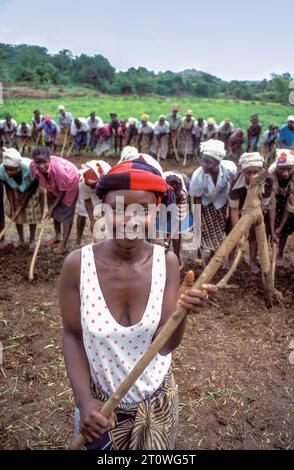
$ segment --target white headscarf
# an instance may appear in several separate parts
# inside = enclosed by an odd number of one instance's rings
[[[128,124],[126,125],[133,125],[133,126],[135,125],[136,125],[136,127],[138,122],[136,118],[132,118],[131,116],[128,120]]]
[[[18,150],[17,150],[13,148],[8,148],[4,147],[3,150],[3,164],[6,166],[13,167],[11,168],[16,168],[20,167],[23,160],[21,155]]]
[[[136,147],[130,146],[126,146],[122,151],[120,161],[119,159],[119,163],[124,162],[122,161],[132,160],[138,158],[139,156],[138,149],[137,151]]]
[[[239,165],[241,166],[241,170],[252,167],[256,167],[263,168],[264,161],[264,157],[258,152],[253,152],[251,153],[243,153],[240,158],[239,161]]]
[[[211,157],[221,162],[224,158],[226,156],[226,152],[224,142],[217,140],[211,139],[209,140],[201,143],[200,148],[204,155],[210,156]]]
[[[131,146],[126,146],[123,150],[121,154],[121,157],[118,163],[124,162],[125,161],[134,160],[140,157],[144,159],[146,163],[152,166],[159,171],[162,176],[163,172],[163,171],[161,166],[155,158],[148,154],[140,154],[136,148]]]

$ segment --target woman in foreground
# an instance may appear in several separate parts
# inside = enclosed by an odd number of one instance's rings
[[[102,404],[108,399],[144,354],[175,309],[177,302],[191,313],[198,313],[209,293],[216,293],[216,286],[204,285],[204,291],[193,289],[194,273],[189,272],[180,291],[179,266],[177,257],[171,252],[165,253],[164,248],[145,242],[149,224],[153,223],[150,207],[162,203],[170,189],[158,171],[140,159],[121,163],[100,179],[96,194],[105,202],[107,230],[113,230],[113,237],[94,245],[89,245],[70,254],[65,260],[60,279],[60,302],[64,328],[64,353],[66,366],[78,409],[76,415],[77,431],[82,433],[86,440],[88,449],[125,449],[154,450],[173,449],[176,437],[178,416],[177,388],[171,369],[171,352],[180,345],[187,321],[185,319],[120,403],[115,413],[108,419],[99,414]]]

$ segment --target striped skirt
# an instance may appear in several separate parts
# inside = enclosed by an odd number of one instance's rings
[[[86,444],[87,450],[170,450],[174,448],[177,433],[178,423],[178,390],[172,372],[169,372],[158,390],[150,397],[139,403],[131,404],[120,404],[115,413],[115,428],[108,431],[99,439],[90,444]],[[109,397],[96,386],[92,385],[92,393],[94,398],[103,402],[107,401]],[[76,409],[75,419],[76,429],[76,433],[79,433],[79,413]]]

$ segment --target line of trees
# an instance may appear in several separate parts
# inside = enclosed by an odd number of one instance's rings
[[[131,68],[125,72],[117,72],[107,59],[101,55],[89,56],[85,54],[74,56],[69,50],[65,49],[54,55],[48,53],[47,49],[39,46],[21,45],[10,45],[0,43],[0,81],[7,83],[29,84],[37,88],[52,85],[72,85],[89,86],[99,91],[113,95],[144,95],[153,94],[167,96],[181,96],[188,94],[196,97],[237,99],[250,101],[254,100],[271,101],[287,104],[290,92],[289,85],[294,76],[289,73],[285,73],[281,75],[273,74],[270,80],[254,81],[224,81],[217,77],[194,69],[176,73],[170,71],[157,73],[150,71],[143,67]]]

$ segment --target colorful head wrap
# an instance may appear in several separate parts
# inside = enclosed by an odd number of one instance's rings
[[[176,104],[172,106],[172,110],[175,111],[179,111],[179,106],[180,105]]]
[[[51,121],[51,116],[47,114],[44,116],[44,121],[47,123]]]
[[[83,177],[84,181],[97,181],[101,178],[100,177],[107,173],[111,168],[111,166],[107,163],[103,161],[93,160],[92,160],[83,165],[82,172]]]
[[[186,110],[186,111],[185,115],[188,116],[192,116],[193,115],[193,111],[190,109]]]
[[[160,193],[168,197],[164,202],[167,204],[173,203],[175,198],[173,190],[169,187],[164,179],[156,168],[150,165],[142,158],[139,158],[135,160],[119,163],[108,172],[107,175],[101,177],[96,187],[96,194],[101,200],[107,192],[113,190],[136,190],[151,191],[156,193]],[[161,202],[161,197],[160,197],[157,202]]]
[[[3,150],[3,162],[4,166],[10,167],[13,168],[18,168],[20,167],[23,160],[21,155],[18,150],[17,150],[13,148],[8,148],[4,147]]]
[[[294,166],[294,151],[289,149],[277,149],[276,152],[276,159],[275,161],[276,167],[290,166]]]
[[[264,157],[258,152],[254,152],[250,153],[246,153],[242,154],[239,160],[239,165],[241,166],[241,170],[243,170],[252,167],[256,167],[263,168],[264,161]]]
[[[90,181],[98,181],[101,175],[97,176],[96,171],[90,168],[87,168],[83,174],[83,178],[85,182]]]
[[[149,119],[149,115],[148,115],[144,113],[141,115],[141,120],[144,121],[148,121]]]
[[[220,162],[221,162],[226,155],[226,152],[224,142],[217,140],[211,139],[207,141],[202,143],[201,142],[200,148],[204,155],[210,156]]]

